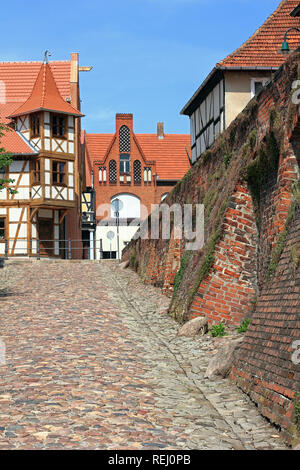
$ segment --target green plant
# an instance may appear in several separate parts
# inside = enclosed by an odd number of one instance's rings
[[[0,147],[0,170],[2,170],[9,166],[12,161],[12,155],[7,152],[6,152],[4,148]],[[10,183],[14,183],[14,180],[9,178],[1,178],[0,176],[0,191],[7,185]],[[0,141],[2,136],[6,133],[11,132],[11,129],[5,125],[0,123]],[[18,192],[8,186],[8,190],[10,194],[15,194]]]
[[[225,326],[223,323],[219,323],[219,324],[213,326],[210,331],[211,336],[216,337],[223,337],[227,335]]]
[[[185,270],[190,258],[190,251],[187,251],[184,255],[182,259],[181,258],[181,263],[180,268],[176,274],[176,275],[174,279],[173,296],[175,295],[181,283]]]
[[[225,155],[224,158],[224,163],[226,168],[228,168],[231,160],[232,158],[232,153],[229,153]]]
[[[294,423],[296,426],[298,431],[300,431],[300,392],[296,392],[295,395],[293,402],[294,410],[294,420],[293,418]]]
[[[296,246],[292,246],[290,250],[292,262],[293,268],[295,271],[298,267],[300,262],[300,244],[296,244]]]
[[[246,319],[242,321],[239,328],[237,328],[237,332],[240,333],[245,333],[247,330],[250,324],[251,320],[248,318],[246,318]]]

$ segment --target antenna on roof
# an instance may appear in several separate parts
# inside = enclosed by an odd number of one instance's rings
[[[44,54],[44,59],[43,63],[46,64],[48,64],[48,55],[50,58],[52,54],[51,53],[49,50],[46,50]]]

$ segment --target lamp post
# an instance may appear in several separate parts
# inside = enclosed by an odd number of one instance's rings
[[[120,263],[120,252],[119,233],[119,219],[120,211],[122,210],[123,204],[121,200],[117,198],[112,202],[112,204],[116,218],[117,234],[117,246],[118,260]]]
[[[298,31],[300,34],[300,28],[294,27],[292,27],[287,30],[284,35],[284,40],[282,44],[281,51],[281,53],[286,54],[290,53],[291,52],[290,49],[287,39],[289,32],[294,31]]]

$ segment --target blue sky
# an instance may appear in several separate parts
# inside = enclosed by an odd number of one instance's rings
[[[164,120],[166,133],[189,133],[188,118],[180,115],[181,108],[192,95],[215,64],[243,43],[279,4],[279,0],[88,0],[33,0],[29,2],[14,0],[1,6],[1,61],[28,60],[41,60],[45,49],[51,50],[53,60],[63,60],[69,57],[71,52],[80,52],[80,65],[93,65],[93,71],[81,74],[81,87],[82,109],[86,115],[83,124],[88,132],[115,132],[115,113],[134,113],[134,132],[156,132],[156,123]]]

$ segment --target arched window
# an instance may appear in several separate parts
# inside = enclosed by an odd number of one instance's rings
[[[115,160],[110,160],[109,165],[109,182],[112,183],[116,183],[117,181],[117,165]]]
[[[120,153],[130,153],[130,131],[128,127],[124,125],[120,128],[119,133],[119,149]]]
[[[134,183],[137,184],[141,184],[141,162],[139,160],[135,160],[134,163]]]

